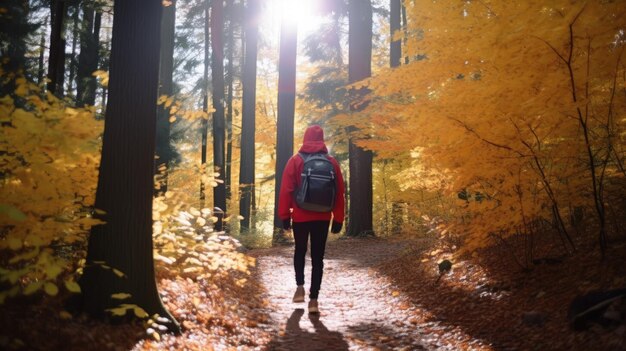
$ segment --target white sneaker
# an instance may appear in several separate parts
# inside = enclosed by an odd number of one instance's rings
[[[298,286],[295,293],[293,297],[293,302],[296,303],[304,302],[305,300],[305,291],[303,286]]]

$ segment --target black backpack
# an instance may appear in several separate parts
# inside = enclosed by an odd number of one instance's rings
[[[305,210],[316,212],[331,212],[334,206],[336,190],[336,179],[333,163],[327,158],[325,154],[309,154],[299,153],[300,157],[304,160],[303,170],[301,174],[301,185],[296,189],[295,196],[295,200],[298,206]]]

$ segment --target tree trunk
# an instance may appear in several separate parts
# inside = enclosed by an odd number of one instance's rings
[[[91,74],[98,69],[99,51],[99,35],[101,23],[101,13],[96,11],[92,2],[87,1],[83,3],[82,7],[83,17],[81,35],[81,48],[78,60],[77,79],[76,77],[77,89],[77,106],[90,105],[94,105],[95,101],[97,82],[96,78]]]
[[[168,6],[163,8],[163,15],[161,25],[161,42],[159,79],[160,85],[159,92],[159,96],[164,95],[169,97],[173,95],[173,63],[175,35],[176,0],[175,0]],[[167,193],[168,183],[168,173],[171,161],[174,151],[170,142],[170,133],[169,110],[163,105],[159,105],[157,109],[156,154],[156,171],[158,182],[158,186],[155,190],[155,196],[159,196]]]
[[[227,203],[231,198],[232,158],[232,128],[233,120],[234,68],[234,63],[233,65],[235,47],[234,36],[235,27],[234,14],[234,0],[227,0],[225,11],[229,18],[228,21],[228,28],[226,32],[227,37],[226,42],[227,57],[228,63],[225,76],[227,93],[226,98],[226,149],[225,172],[225,194]]]
[[[256,82],[257,60],[259,1],[259,0],[248,0],[246,12],[245,46],[244,63],[242,78],[243,93],[242,98],[242,123],[241,146],[240,169],[239,185],[240,189],[240,214],[243,218],[241,222],[242,229],[250,229],[251,208],[253,205],[253,197],[255,189],[255,122],[256,100]]]
[[[401,53],[401,40],[393,40],[393,37],[401,27],[401,0],[390,0],[390,34],[391,38],[390,47],[390,67],[396,67],[400,65]]]
[[[297,25],[294,21],[282,19],[281,31],[279,61],[278,103],[276,161],[275,176],[275,184],[274,225],[275,229],[274,231],[273,242],[281,241],[281,234],[282,222],[278,215],[278,203],[283,171],[288,160],[293,155],[295,100],[296,74],[297,42]]]
[[[404,33],[404,37],[403,42],[405,46],[406,46],[408,38],[408,31],[407,33],[408,27],[406,5],[402,4],[401,5],[402,22],[402,26]],[[404,55],[406,56],[404,58],[405,64],[409,64],[409,56]]]
[[[213,90],[212,95],[212,103],[215,110],[213,113],[213,140],[214,172],[219,180],[218,185],[213,188],[214,192],[214,207],[220,209],[223,213],[216,213],[218,220],[215,224],[215,229],[219,231],[223,230],[223,218],[226,214],[225,169],[225,127],[224,104],[224,54],[223,28],[224,24],[223,11],[223,0],[215,0],[212,2],[211,25],[211,41],[212,55],[211,59],[212,83]]]
[[[162,6],[160,2],[141,0],[131,1],[115,1],[110,77],[109,98],[105,121],[101,160],[95,206],[102,214],[97,216],[106,222],[92,228],[88,246],[87,263],[80,283],[83,294],[84,310],[95,315],[104,315],[107,309],[118,307],[122,303],[136,304],[150,315],[157,314],[170,319],[170,330],[179,331],[178,325],[163,306],[158,295],[154,269],[152,235],[152,206],[156,120],[156,103],[158,84],[160,36],[159,30]],[[127,293],[131,296],[125,300],[112,299],[111,295],[116,293]]]
[[[43,84],[44,80],[45,71],[44,62],[45,47],[46,43],[45,36],[46,33],[44,28],[41,33],[40,42],[40,47],[38,63],[38,69],[37,84],[39,85]],[[44,23],[43,28],[47,27],[48,23],[47,18]]]
[[[76,95],[73,95],[74,89],[73,83],[74,83],[76,71],[76,50],[80,31],[79,28],[79,10],[78,6],[75,6],[72,16],[73,27],[72,30],[72,38],[71,51],[69,63],[69,73],[67,81],[67,86],[66,90],[68,96],[74,96],[74,101],[76,101]]]
[[[203,101],[202,103],[204,112],[208,114],[208,80],[210,61],[209,51],[210,39],[210,28],[209,24],[210,4],[207,0],[205,4],[204,39],[204,64],[202,92]],[[201,126],[201,172],[200,197],[201,206],[205,207],[205,196],[206,198],[205,189],[206,185],[203,176],[207,174],[206,167],[207,160],[208,130],[208,118],[203,118]]]
[[[65,57],[65,40],[63,34],[63,23],[65,18],[66,8],[66,2],[63,0],[54,0],[50,2],[51,20],[51,24],[50,43],[48,69],[48,77],[49,81],[47,87],[50,92],[59,97],[63,96],[64,65]]]
[[[372,155],[372,151],[367,151],[356,145],[356,141],[352,136],[349,141],[349,177],[350,181],[349,216],[347,235],[352,236],[373,234],[373,210]],[[372,8],[370,0],[350,0],[349,17],[349,82],[352,83],[366,78],[371,75],[372,31]],[[350,107],[351,111],[356,112],[366,107],[363,102],[368,89],[351,90],[351,100],[359,103],[351,103]],[[355,131],[354,127],[349,131]]]

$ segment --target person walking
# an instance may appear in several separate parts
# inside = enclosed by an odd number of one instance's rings
[[[341,231],[344,219],[344,208],[345,204],[343,179],[339,163],[330,155],[324,141],[324,131],[319,125],[311,125],[305,132],[302,145],[298,152],[288,160],[283,173],[279,197],[279,217],[282,221],[284,230],[293,229],[295,249],[293,262],[297,287],[292,301],[297,303],[305,301],[304,278],[305,259],[309,238],[311,243],[311,253],[312,269],[308,309],[309,313],[319,313],[318,297],[323,275],[324,255],[329,228],[335,234]],[[314,166],[307,160],[316,160],[315,164],[323,164],[327,160],[331,162],[330,177],[334,183],[329,187],[321,187],[326,193],[320,197],[332,197],[332,202],[327,206],[310,206],[299,199],[302,189],[302,184],[309,181],[311,170]],[[312,189],[321,189],[313,184],[305,188]],[[312,179],[324,179],[323,176]],[[313,198],[320,195],[312,194]],[[305,171],[305,162],[308,168]]]

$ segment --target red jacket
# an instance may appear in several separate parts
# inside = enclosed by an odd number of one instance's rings
[[[344,195],[345,190],[341,171],[338,163],[335,158],[329,155],[325,156],[334,164],[337,185],[336,197],[333,210],[327,213],[310,211],[299,208],[296,203],[294,197],[294,193],[301,183],[301,175],[305,161],[297,154],[289,159],[285,167],[282,177],[279,199],[278,213],[281,220],[285,220],[292,218],[293,222],[302,222],[324,220],[324,221],[332,219],[336,222],[343,223],[345,214],[344,213],[345,200]],[[303,153],[329,153],[324,143],[323,131],[321,127],[315,125],[308,128],[305,133],[303,144],[299,151]]]

